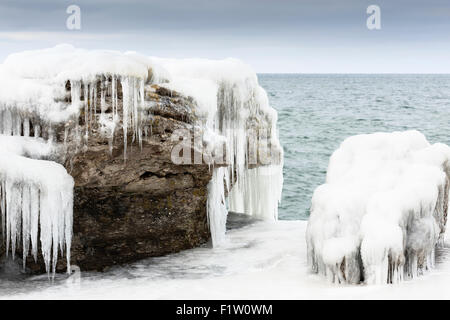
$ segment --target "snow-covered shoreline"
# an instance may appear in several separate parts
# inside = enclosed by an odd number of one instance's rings
[[[439,250],[436,268],[421,277],[394,285],[341,285],[331,284],[321,277],[310,272],[307,265],[305,234],[307,221],[279,221],[275,223],[260,222],[228,232],[229,242],[224,248],[198,248],[160,258],[155,258],[140,262],[128,267],[114,269],[106,273],[81,273],[80,282],[75,281],[57,280],[53,286],[43,277],[31,279],[27,283],[28,288],[21,286],[21,282],[0,283],[0,294],[2,299],[182,299],[446,299],[450,298],[448,287],[450,283],[450,242],[446,240],[444,248]]]

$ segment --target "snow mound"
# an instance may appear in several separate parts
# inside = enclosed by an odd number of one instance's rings
[[[443,144],[429,144],[424,135],[416,131],[399,132],[359,135],[347,138],[333,154],[330,159],[325,183],[317,188],[313,195],[306,237],[308,248],[308,261],[313,271],[325,275],[333,282],[346,283],[355,283],[364,282],[370,284],[395,283],[404,279],[415,277],[434,266],[435,256],[435,247],[442,241],[447,217],[450,168],[450,148]]]

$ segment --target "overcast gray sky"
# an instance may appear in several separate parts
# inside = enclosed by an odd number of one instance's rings
[[[263,0],[71,0],[0,0],[0,62],[10,53],[24,50],[49,47],[61,43],[70,43],[79,47],[94,49],[134,50],[147,55],[168,57],[239,58],[251,65],[258,72],[339,73],[450,73],[450,0],[444,0]],[[70,31],[66,29],[67,7],[76,3],[81,9],[82,28],[78,31]],[[381,30],[368,30],[366,26],[366,9],[371,3],[381,7]]]

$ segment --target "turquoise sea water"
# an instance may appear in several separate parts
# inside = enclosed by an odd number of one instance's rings
[[[287,74],[260,74],[259,81],[267,92],[272,106],[278,111],[278,123],[280,139],[285,151],[284,184],[282,201],[279,213],[280,219],[306,219],[309,215],[310,200],[314,189],[324,182],[329,157],[332,153],[346,137],[357,134],[385,131],[389,132],[401,130],[415,129],[424,133],[430,142],[442,142],[450,145],[450,75],[309,75]]]

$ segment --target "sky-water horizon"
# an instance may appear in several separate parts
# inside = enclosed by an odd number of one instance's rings
[[[415,0],[347,0],[343,1],[327,0],[220,0],[150,0],[0,0],[0,62],[13,52],[51,47],[61,43],[67,43],[87,49],[103,49],[125,51],[136,51],[144,55],[178,58],[197,58],[220,59],[231,57],[240,59],[251,65],[256,72],[263,73],[450,73],[450,2],[446,0],[419,1]],[[374,15],[373,6],[377,6],[377,28],[369,28],[369,21]],[[78,13],[79,23],[72,29],[68,24],[74,13]],[[74,5],[80,12],[73,10]]]

